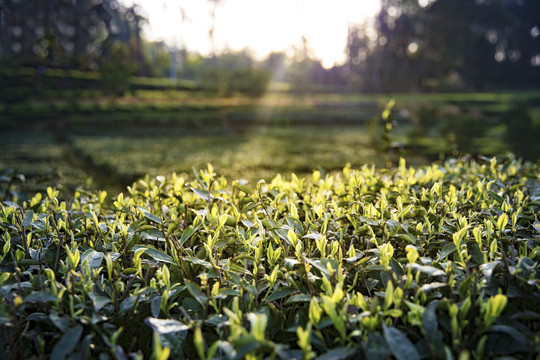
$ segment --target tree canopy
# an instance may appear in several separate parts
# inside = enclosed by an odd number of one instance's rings
[[[530,0],[383,0],[381,10],[372,23],[350,26],[347,49],[349,68],[357,85],[366,90],[413,90],[430,88],[459,87],[481,89],[487,86],[531,86],[540,82],[540,1]]]
[[[54,66],[95,70],[99,67],[99,59],[108,56],[113,49],[112,44],[119,41],[127,45],[132,57],[141,64],[141,25],[144,20],[139,14],[136,7],[126,8],[114,0],[85,0],[81,1],[61,0],[4,0],[0,6],[0,60],[11,65]]]

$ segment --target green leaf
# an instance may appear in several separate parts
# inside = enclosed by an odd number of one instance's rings
[[[50,313],[49,318],[52,322],[58,329],[64,333],[66,332],[69,326],[69,318],[66,316],[60,316],[57,312],[53,311]]]
[[[251,336],[249,337],[251,338],[245,338],[240,341],[241,346],[238,350],[234,359],[235,360],[245,359],[245,356],[250,353],[252,353],[259,349],[262,345],[262,343],[256,340]]]
[[[488,192],[491,196],[492,197],[500,204],[503,204],[504,200],[501,196],[496,193],[492,191],[488,191]]]
[[[482,264],[483,262],[483,255],[481,250],[477,243],[473,243],[470,247],[470,250],[471,256],[474,262],[478,264]]]
[[[404,234],[399,234],[397,237],[401,240],[403,240],[408,242],[412,244],[416,244],[416,239],[414,235],[410,233],[406,233]]]
[[[401,310],[397,309],[389,309],[391,310],[387,310],[382,313],[386,316],[388,316],[392,317],[397,318],[401,316],[402,316],[403,312]]]
[[[540,222],[536,221],[538,222],[536,222],[533,224],[533,228],[540,234]]]
[[[186,241],[190,239],[195,232],[202,226],[200,225],[196,226],[190,225],[182,234],[182,235],[179,241],[180,246],[183,246]]]
[[[527,345],[527,340],[525,339],[529,338],[523,334],[523,333],[512,327],[505,325],[492,325],[488,330],[488,332],[495,332],[504,333],[512,337],[515,341],[519,342],[524,345]]]
[[[266,299],[265,301],[269,302],[278,300],[290,295],[296,292],[296,290],[290,288],[286,288],[274,292],[269,295]]]
[[[305,258],[305,260],[319,270],[324,277],[330,278],[331,276],[327,266],[329,265],[332,269],[336,269],[338,268],[337,261],[334,259],[327,259],[325,258],[320,260],[316,260],[307,258]]]
[[[399,277],[403,276],[405,273],[400,263],[393,257],[390,260],[389,264],[393,272]]]
[[[24,297],[24,302],[27,303],[46,302],[57,301],[58,297],[52,293],[43,291],[44,292],[36,292]]]
[[[213,268],[212,264],[209,262],[197,258],[191,257],[183,257],[182,260],[190,262],[197,265],[200,265],[208,269],[212,270]]]
[[[421,265],[414,263],[414,264],[407,265],[413,268],[412,269],[414,270],[434,277],[439,276],[444,276],[447,274],[443,270],[436,268],[432,266],[425,265]]]
[[[320,240],[322,235],[319,233],[309,233],[305,235],[304,234],[303,238],[307,239],[318,240],[316,241]]]
[[[420,360],[420,356],[416,348],[411,342],[401,331],[394,327],[388,327],[383,324],[383,331],[384,337],[393,355],[399,360]]]
[[[480,268],[486,278],[491,278],[493,272],[496,267],[502,263],[499,261],[494,261],[492,262],[486,263],[481,265]]]
[[[425,284],[421,286],[419,290],[423,292],[430,292],[428,291],[439,289],[448,286],[448,284],[447,283],[439,282],[434,282],[426,284]]]
[[[361,221],[366,224],[372,226],[376,226],[378,225],[377,221],[374,220],[368,217],[364,216],[359,216],[360,221]]]
[[[150,317],[145,319],[145,324],[149,326],[156,331],[161,334],[168,334],[182,332],[190,330],[189,326],[177,320],[171,319],[159,319]]]
[[[228,263],[230,264],[227,264],[229,271],[233,271],[237,273],[248,275],[252,275],[251,272],[240,266],[232,262]]]
[[[243,192],[246,194],[250,194],[251,192],[251,188],[250,190],[247,186],[238,184],[234,184],[234,187]]]
[[[24,225],[26,229],[30,229],[33,224],[33,222],[34,212],[31,210],[27,210],[25,213],[24,221]]]
[[[162,296],[157,296],[151,300],[151,310],[152,316],[156,318],[159,316],[161,307]]]
[[[458,287],[458,293],[464,298],[471,295],[467,293],[469,292],[473,294],[475,285],[474,282],[476,278],[475,274],[468,276],[467,278],[462,281]]]
[[[137,251],[139,249],[144,249],[144,252],[155,260],[161,262],[172,264],[176,264],[173,258],[169,255],[160,250],[147,246],[136,245],[132,247],[133,251]]]
[[[126,313],[130,311],[131,311],[136,304],[138,296],[130,296],[122,301],[120,304],[119,311],[120,314]]]
[[[146,209],[141,207],[137,208],[142,212],[145,218],[155,223],[159,224],[163,223],[162,222],[161,218],[160,218],[155,215],[151,213]]]
[[[437,302],[431,302],[425,309],[423,314],[422,319],[423,330],[426,336],[429,340],[432,348],[440,351],[444,346],[443,340],[444,340],[443,334],[438,330],[438,325],[436,313],[436,309],[438,304]]]
[[[189,328],[188,326],[176,320],[170,319],[166,319],[146,318],[144,322],[147,326],[151,327],[159,337],[160,340],[163,346],[171,349],[170,359],[184,359],[184,342],[187,336]]]
[[[454,243],[451,243],[447,245],[443,247],[444,248],[440,251],[438,261],[445,259],[446,257],[455,251],[456,251],[456,247]]]
[[[91,270],[97,270],[101,265],[102,261],[104,257],[104,253],[100,252],[98,252],[92,249],[87,249],[81,256],[81,264],[84,264],[84,261],[87,260]]]
[[[317,360],[342,360],[349,359],[359,351],[356,348],[352,347],[340,347],[333,349],[317,357]]]
[[[265,332],[268,320],[266,313],[255,314],[257,313],[250,313],[246,315],[250,323],[251,333],[257,340],[261,341],[265,341]]]
[[[213,201],[214,199],[214,197],[211,193],[209,197],[209,195],[207,191],[194,188],[191,188],[191,189],[197,196],[206,201]]]
[[[142,240],[149,241],[165,241],[165,235],[160,231],[156,229],[147,229],[149,230],[142,231],[140,235]]]
[[[387,224],[389,228],[391,234],[395,234],[400,227],[400,223],[395,220],[391,219],[386,222],[386,226]]]
[[[298,294],[300,295],[295,295],[290,297],[286,300],[285,304],[297,303],[302,302],[310,302],[312,297],[310,295],[306,294]]]
[[[388,351],[387,345],[384,340],[380,333],[372,333],[369,334],[367,343],[364,342],[362,345],[364,350],[365,355],[367,360],[387,360],[389,356]]]
[[[301,263],[297,260],[293,258],[285,258],[285,267],[289,270],[291,270],[297,265]],[[308,261],[309,263],[309,260]]]
[[[107,297],[98,295],[95,293],[90,293],[88,294],[92,301],[94,308],[95,311],[98,312],[106,305],[112,301]]]
[[[67,331],[60,339],[56,344],[53,349],[50,356],[51,359],[64,359],[69,353],[73,351],[79,340],[81,336],[83,331],[83,327],[81,325],[77,325],[77,326]]]
[[[189,292],[193,297],[198,302],[204,307],[207,303],[207,299],[206,295],[204,295],[199,286],[192,282],[187,281],[189,282],[186,283],[187,289]]]

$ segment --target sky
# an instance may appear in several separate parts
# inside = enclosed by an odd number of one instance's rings
[[[380,4],[378,0],[222,0],[215,10],[215,25],[214,38],[217,52],[225,49],[240,50],[249,47],[256,58],[262,59],[271,51],[290,51],[294,45],[299,47],[304,33],[313,56],[322,61],[323,66],[331,67],[335,64],[342,64],[345,60],[345,52],[348,23],[360,23],[367,17],[375,15],[379,9]],[[169,45],[175,45],[206,55],[210,53],[212,48],[208,33],[211,26],[210,6],[206,0],[121,0],[126,5],[137,4],[141,6],[143,15],[147,17],[148,23],[144,28],[145,37],[152,41],[164,41]],[[184,10],[184,22],[181,9]]]

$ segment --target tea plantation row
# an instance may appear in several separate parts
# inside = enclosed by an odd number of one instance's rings
[[[178,176],[145,178],[108,202],[106,192],[78,191],[73,198],[61,203],[58,191],[51,188],[23,203],[4,202],[0,207],[0,358],[109,359],[213,359],[269,358],[288,359],[389,359],[431,359],[537,358],[540,354],[540,220],[540,166],[513,160],[482,159],[478,162],[460,159],[418,168],[407,167],[403,159],[398,168],[377,170],[373,167],[347,168],[334,176],[316,172],[305,178],[276,176],[271,182],[252,184],[217,177],[212,168],[195,172],[192,181]]]

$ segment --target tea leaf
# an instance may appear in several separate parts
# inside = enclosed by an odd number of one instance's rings
[[[510,326],[504,325],[494,325],[489,328],[490,333],[491,332],[499,332],[504,333],[510,336],[516,341],[520,343],[525,346],[527,345],[527,336],[526,336],[522,333],[514,328]]]
[[[267,297],[265,301],[269,302],[278,300],[288,296],[296,292],[296,290],[292,289],[281,289],[283,290],[279,290],[272,293]]]
[[[155,215],[151,213],[146,209],[141,207],[137,208],[142,212],[145,218],[155,223],[159,224],[163,223],[162,222],[161,218],[160,218]]]
[[[145,319],[145,324],[149,326],[160,334],[169,334],[181,332],[187,332],[191,328],[179,321],[171,319],[164,319],[150,318],[150,317]]]
[[[140,249],[144,250],[144,252],[157,261],[171,264],[175,264],[175,262],[173,258],[167,254],[160,250],[147,246],[144,246],[137,245],[133,246],[133,248],[134,252]]]
[[[208,191],[192,188],[191,189],[197,196],[206,201],[213,201],[214,199],[214,197],[211,193],[209,196]]]
[[[193,235],[194,234],[198,231],[201,226],[202,225],[196,226],[191,225],[183,232],[179,241],[180,246],[183,246],[186,241],[190,239]]]
[[[198,302],[204,307],[205,305],[206,307],[207,299],[206,295],[204,295],[199,286],[191,282],[187,282],[186,285],[189,292],[194,298]]]
[[[104,258],[104,253],[100,252],[98,252],[92,249],[88,249],[82,254],[81,259],[81,263],[84,264],[85,260],[87,260],[91,270],[96,270],[101,267],[102,262]]]
[[[212,270],[213,268],[212,264],[208,262],[197,258],[191,257],[186,257],[182,258],[183,261],[187,261],[197,265],[200,265],[208,269]]]
[[[439,276],[445,276],[446,272],[442,270],[434,267],[426,265],[411,264],[406,267],[411,267],[412,269],[420,272],[434,277]]]
[[[299,303],[306,302],[310,302],[311,300],[311,296],[307,294],[298,294],[300,295],[295,295],[290,297],[286,300],[285,304]]]
[[[444,259],[449,255],[456,251],[456,246],[454,243],[450,243],[442,248],[439,254],[438,261],[439,259],[439,261]]]
[[[388,327],[383,324],[383,331],[384,337],[393,355],[399,360],[419,360],[420,356],[417,350],[414,346],[410,341],[401,331],[394,327]]]
[[[423,331],[431,343],[431,347],[439,352],[441,351],[444,346],[443,341],[444,337],[438,328],[437,318],[436,314],[437,302],[431,302],[425,309],[422,318]]]
[[[73,328],[67,331],[60,339],[55,345],[51,353],[51,358],[56,359],[65,359],[68,354],[72,352],[79,341],[83,331],[83,327],[80,325],[78,325]]]
[[[358,350],[353,347],[339,347],[334,349],[333,349],[317,357],[317,360],[343,360],[348,359],[357,354]]]
[[[24,297],[23,301],[26,303],[47,302],[53,301],[57,301],[59,297],[55,295],[48,292],[42,292],[44,291],[40,292],[36,292],[31,294]]]

